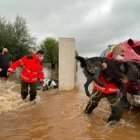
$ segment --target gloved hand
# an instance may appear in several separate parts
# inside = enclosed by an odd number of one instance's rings
[[[10,73],[8,71],[7,74],[8,78],[10,75]]]
[[[10,69],[8,69],[7,72],[7,76],[9,76],[14,72]]]
[[[44,81],[42,80],[40,80],[41,85],[45,84],[44,83]]]

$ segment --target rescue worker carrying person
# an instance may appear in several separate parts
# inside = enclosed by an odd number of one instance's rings
[[[111,108],[111,113],[110,117],[109,117],[107,122],[110,124],[112,124],[118,122],[122,116],[124,111],[124,106],[122,101],[118,101],[118,94],[119,90],[115,84],[111,83],[108,81],[103,78],[101,74],[99,77],[99,81],[105,85],[106,85],[106,87],[102,87],[98,85],[98,84],[94,82],[93,85],[93,90],[91,96],[91,98],[88,103],[85,109],[85,113],[87,114],[91,114],[92,112],[97,106],[99,102],[102,98],[107,98],[110,104]],[[108,54],[107,57],[110,60],[115,60],[122,61],[123,57],[124,57],[125,51],[121,46],[116,46],[111,53]],[[102,65],[103,69],[106,69],[107,66],[106,63],[103,63]]]
[[[43,84],[44,75],[43,70],[43,66],[42,68],[41,62],[43,59],[45,55],[45,52],[41,50],[40,50],[35,54],[33,54],[29,56],[25,56],[19,60],[18,60],[11,64],[11,66],[9,67],[7,75],[12,74],[17,67],[22,66],[22,69],[20,77],[21,79],[21,96],[24,101],[28,95],[29,92],[30,95],[30,101],[33,101],[36,97],[37,92],[36,87],[36,83],[38,79],[39,79],[42,84]],[[30,90],[28,93],[28,88],[30,85]]]

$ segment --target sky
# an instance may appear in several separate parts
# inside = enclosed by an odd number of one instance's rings
[[[27,26],[32,35],[37,38],[37,44],[41,43],[45,38],[50,37],[57,39],[60,37],[66,37],[75,38],[75,47],[80,55],[88,56],[101,55],[99,54],[109,46],[107,45],[117,44],[130,38],[137,40],[140,40],[140,0],[0,0],[0,16],[6,18],[7,20],[14,21],[17,15],[18,15],[26,19]]]

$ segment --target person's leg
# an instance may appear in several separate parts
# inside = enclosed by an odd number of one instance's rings
[[[37,92],[36,87],[36,83],[30,83],[30,93],[29,91],[30,95],[30,101],[32,101],[36,98]]]
[[[7,69],[3,69],[0,73],[0,75],[2,83],[4,83],[5,84],[7,80],[8,76],[7,75]]]
[[[128,101],[126,96],[122,96],[121,100],[123,103],[125,108],[127,108],[131,107],[131,105]]]
[[[124,110],[124,104],[121,98],[119,101],[118,98],[119,98],[117,94],[109,94],[111,95],[107,95],[107,98],[111,106],[111,115],[109,117],[107,122],[110,123],[108,122],[113,122],[114,120],[114,123],[120,120],[123,114]]]
[[[8,78],[6,77],[2,77],[2,81],[5,85]]]
[[[21,81],[21,96],[24,101],[28,95],[28,83],[27,83],[23,81]]]
[[[93,90],[92,94],[91,95],[91,99],[89,100],[87,105],[85,109],[85,114],[91,114],[93,110],[97,107],[99,101],[103,98],[103,94],[97,91]]]

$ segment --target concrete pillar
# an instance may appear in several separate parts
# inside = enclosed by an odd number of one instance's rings
[[[61,38],[57,39],[59,40],[59,90],[72,90],[74,88],[75,82],[75,39],[73,38]]]

